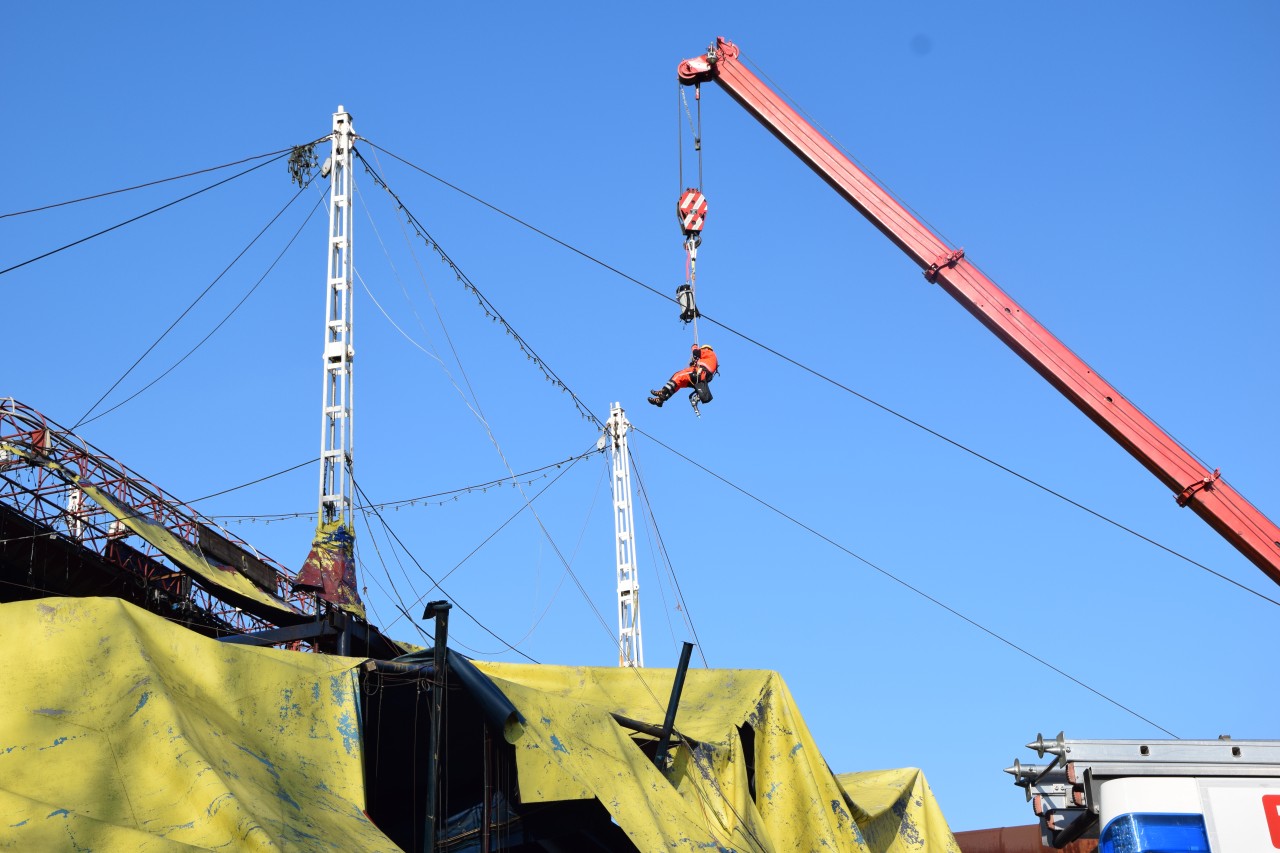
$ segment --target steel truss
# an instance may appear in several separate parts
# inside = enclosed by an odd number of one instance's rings
[[[299,621],[317,618],[315,596],[292,591],[295,573],[40,413],[10,398],[0,398],[0,442],[22,450],[22,454],[0,451],[0,500],[54,537],[62,537],[92,551],[152,592],[233,632],[255,632],[277,627],[275,620],[249,612],[222,599],[220,589],[174,565],[167,556],[126,527],[76,485],[77,481],[96,487],[141,518],[152,520],[201,553],[207,550],[201,536],[216,535],[255,561],[253,574],[243,573],[261,588],[299,610]],[[205,553],[210,562],[225,562]]]
[[[620,403],[614,403],[605,430],[605,439],[612,461],[612,484],[617,564],[616,571],[618,601],[619,645],[619,666],[644,667],[638,574],[635,557],[634,523],[630,477],[630,459],[626,436],[630,426]]]

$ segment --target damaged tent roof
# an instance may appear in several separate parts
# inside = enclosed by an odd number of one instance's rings
[[[55,598],[0,605],[0,634],[4,641],[0,717],[0,845],[22,850],[175,851],[212,849],[394,851],[398,848],[363,814],[364,788],[356,669],[360,660],[225,644],[206,638],[116,598]]]
[[[476,662],[476,667],[491,679],[519,710],[523,720],[507,726],[506,738],[515,748],[521,798],[526,802],[597,798],[640,850],[742,850],[935,851],[958,850],[922,774],[915,770],[834,776],[824,762],[782,678],[776,672],[756,670],[689,670],[674,726],[681,736],[670,770],[662,774],[614,716],[661,723],[675,672],[669,669],[594,668]]]
[[[218,643],[117,599],[57,598],[0,605],[0,634],[7,652],[0,673],[0,849],[393,851],[413,848],[421,818],[421,768],[429,702],[418,701],[431,672],[406,666],[398,676],[361,666],[362,660]],[[513,708],[501,729],[486,721],[466,677],[449,680],[442,753],[448,778],[439,837],[441,850],[493,850],[534,851],[571,843],[595,821],[590,850],[834,850],[885,853],[958,850],[922,775],[913,769],[835,776],[827,769],[781,677],[769,671],[690,670],[676,720],[677,743],[665,774],[652,764],[653,738],[634,729],[662,719],[674,671],[474,663]],[[490,755],[499,771],[481,785],[477,767],[489,767]],[[495,807],[476,829],[482,800]]]

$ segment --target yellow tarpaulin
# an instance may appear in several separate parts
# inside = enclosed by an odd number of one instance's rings
[[[961,852],[953,837],[923,773],[915,767],[839,774],[835,777],[854,805],[854,815],[870,847],[878,853],[912,853],[924,849],[927,840],[934,844],[927,849],[955,853]]]
[[[0,850],[189,851],[395,851],[395,845],[366,818],[356,659],[220,644],[117,599],[56,598],[0,605],[0,813]],[[514,749],[520,805],[597,798],[639,851],[856,851],[860,853],[959,853],[922,773],[913,769],[833,775],[821,757],[781,676],[768,671],[689,671],[675,724],[678,734],[666,775],[643,752],[633,728],[662,723],[673,670],[536,666],[475,662],[517,709],[503,734]]]
[[[79,486],[84,493],[109,512],[128,528],[170,558],[175,565],[190,572],[207,588],[216,593],[229,593],[236,597],[236,602],[251,612],[268,619],[295,619],[301,615],[299,611],[281,599],[264,591],[231,567],[220,565],[206,558],[196,547],[173,533],[158,522],[116,501],[99,488],[82,482]]]
[[[882,779],[863,793],[855,783],[849,796],[822,759],[781,676],[769,671],[693,670],[688,672],[674,727],[687,739],[676,748],[668,782],[612,714],[655,725],[662,723],[674,670],[577,668],[475,662],[517,708],[524,720],[508,725],[507,740],[515,746],[520,794],[523,803],[596,797],[641,851],[854,851],[880,853],[959,853],[942,815],[917,770],[918,781],[909,797],[892,800],[906,810],[898,832],[890,834],[878,804],[888,799]],[[752,752],[753,778],[748,778],[747,743]],[[744,741],[738,726],[749,726],[752,734]]]
[[[344,518],[318,525],[310,552],[294,584],[294,589],[303,589],[316,592],[320,598],[364,619],[365,611],[357,589],[353,529]]]
[[[121,851],[397,851],[397,847],[366,818],[355,659],[231,645],[208,639],[117,599],[59,598],[0,604],[0,818],[0,849]]]
[[[206,558],[194,545],[179,537],[157,521],[131,508],[107,494],[102,488],[85,482],[77,474],[55,461],[21,446],[0,441],[0,449],[17,455],[32,464],[46,468],[80,490],[128,528],[167,556],[176,566],[189,572],[209,590],[226,593],[233,602],[262,617],[277,620],[296,620],[303,614],[283,600],[262,590],[233,568],[220,565]]]

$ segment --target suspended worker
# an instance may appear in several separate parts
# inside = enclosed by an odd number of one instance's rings
[[[712,396],[707,385],[718,371],[718,358],[711,345],[693,344],[689,366],[676,372],[661,389],[651,390],[648,402],[659,407],[674,395],[677,390],[690,387],[694,389],[691,399],[695,395],[701,403],[710,402]]]

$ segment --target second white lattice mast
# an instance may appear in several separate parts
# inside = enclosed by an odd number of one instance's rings
[[[351,481],[353,442],[352,305],[353,265],[351,232],[353,191],[352,154],[355,137],[350,114],[341,105],[334,115],[329,164],[331,171],[329,246],[327,282],[320,496],[320,522],[352,521],[353,491]]]
[[[612,484],[617,564],[617,580],[619,635],[619,666],[643,667],[643,657],[639,588],[635,550],[630,464],[626,435],[630,426],[619,403],[612,403],[610,419],[606,425],[606,437],[612,460]]]

